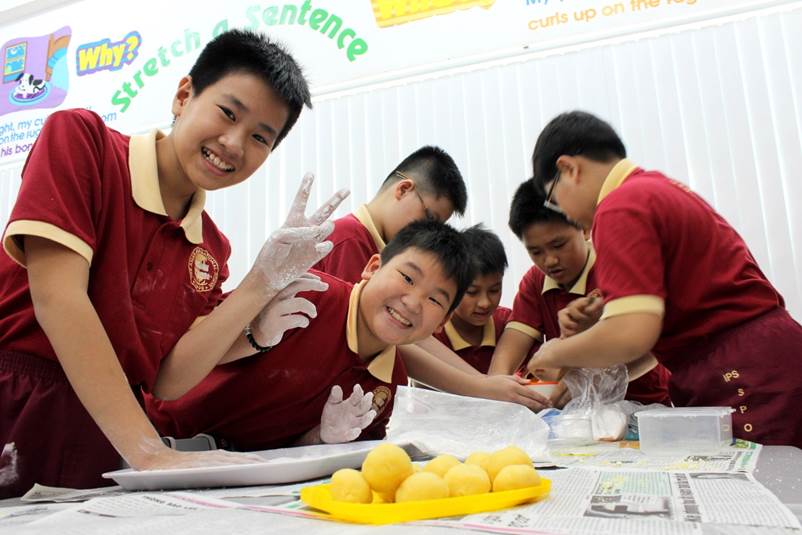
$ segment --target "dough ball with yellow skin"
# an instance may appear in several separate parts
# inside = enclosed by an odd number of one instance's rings
[[[395,495],[395,501],[398,503],[405,502],[440,499],[449,497],[449,488],[444,479],[431,472],[423,471],[412,475],[404,480],[398,488]]]
[[[486,469],[492,482],[500,471],[505,467],[511,465],[532,465],[530,457],[522,450],[515,446],[509,446],[491,454],[488,460]]]
[[[448,485],[450,497],[466,496],[490,492],[491,488],[491,481],[486,471],[479,466],[471,464],[461,464],[453,467],[446,473],[444,479]]]
[[[352,469],[340,469],[333,474],[330,486],[330,491],[333,499],[338,501],[364,504],[373,502],[373,493],[368,483],[359,471]]]
[[[490,453],[484,452],[476,452],[469,455],[465,460],[465,464],[472,465],[477,465],[487,472],[487,464],[490,457]]]
[[[527,465],[520,464],[516,465],[509,465],[501,469],[494,480],[492,488],[493,492],[499,492],[535,486],[540,484],[540,477],[532,465]]]
[[[461,464],[458,459],[450,455],[439,455],[431,460],[424,466],[423,471],[431,472],[443,478],[447,472],[453,467]]]
[[[382,444],[370,451],[363,462],[362,467],[362,474],[372,489],[380,494],[392,496],[401,483],[413,473],[413,466],[409,455],[399,446],[392,444]]]

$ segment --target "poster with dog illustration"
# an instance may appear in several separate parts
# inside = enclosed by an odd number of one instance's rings
[[[5,43],[0,50],[0,67],[2,74],[0,81],[0,115],[30,109],[55,107],[62,103],[67,95],[68,87],[67,49],[71,36],[71,28],[63,27],[52,33],[43,36],[15,38]]]

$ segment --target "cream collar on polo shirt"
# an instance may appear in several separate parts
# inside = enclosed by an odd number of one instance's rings
[[[473,346],[461,336],[453,325],[451,319],[444,325],[444,331],[452,347],[455,352]],[[495,347],[496,343],[495,327],[494,318],[491,316],[489,320],[483,327],[483,337],[479,346],[480,347],[486,346]]]
[[[596,204],[600,204],[604,199],[608,195],[619,186],[636,170],[638,166],[629,160],[624,158],[613,167],[604,181]]]
[[[156,151],[156,141],[164,137],[165,133],[155,130],[147,134],[131,136],[129,144],[129,168],[131,177],[132,195],[135,202],[141,209],[160,215],[168,216],[160,192]],[[202,215],[205,204],[205,191],[199,188],[193,196],[189,209],[180,224],[188,241],[194,244],[199,244],[203,242]]]
[[[359,297],[364,286],[367,281],[362,281],[354,286],[350,294],[346,326],[346,332],[348,349],[358,355],[358,340],[357,325],[359,302]],[[370,361],[367,368],[369,373],[378,379],[386,383],[392,383],[392,378],[394,367],[396,352],[396,346],[390,345],[383,350]]]
[[[381,236],[366,205],[361,205],[354,213],[354,215],[361,224],[367,229],[373,240],[380,253],[385,248],[386,244],[384,240]]]
[[[589,250],[585,265],[582,272],[577,280],[568,292],[572,294],[583,296],[587,294],[587,282],[590,271],[594,265],[596,260],[596,255],[595,250],[591,242],[588,242]],[[541,294],[544,294],[548,291],[561,288],[559,284],[556,280],[546,275],[544,281],[543,288]]]

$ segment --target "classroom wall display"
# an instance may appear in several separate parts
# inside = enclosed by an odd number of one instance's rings
[[[47,115],[56,108],[87,107],[96,111],[112,126],[128,133],[170,124],[169,102],[178,81],[187,71],[206,42],[229,28],[247,28],[267,33],[285,43],[303,65],[316,95],[388,79],[397,79],[446,67],[530,52],[534,49],[561,46],[651,28],[659,28],[780,3],[784,0],[351,0],[303,0],[255,3],[251,0],[198,1],[188,10],[182,3],[145,1],[133,8],[120,6],[120,12],[110,12],[102,0],[82,0],[0,27],[2,35],[37,36],[11,39],[2,47],[3,77],[0,86],[0,165],[24,158]]]

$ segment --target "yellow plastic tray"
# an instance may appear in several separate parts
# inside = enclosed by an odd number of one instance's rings
[[[359,504],[337,501],[332,498],[328,484],[306,487],[301,490],[301,500],[308,505],[329,514],[331,518],[354,523],[371,524],[388,524],[493,511],[540,500],[549,494],[551,485],[550,480],[542,479],[540,485],[516,490],[442,499],[400,503],[383,503]]]

